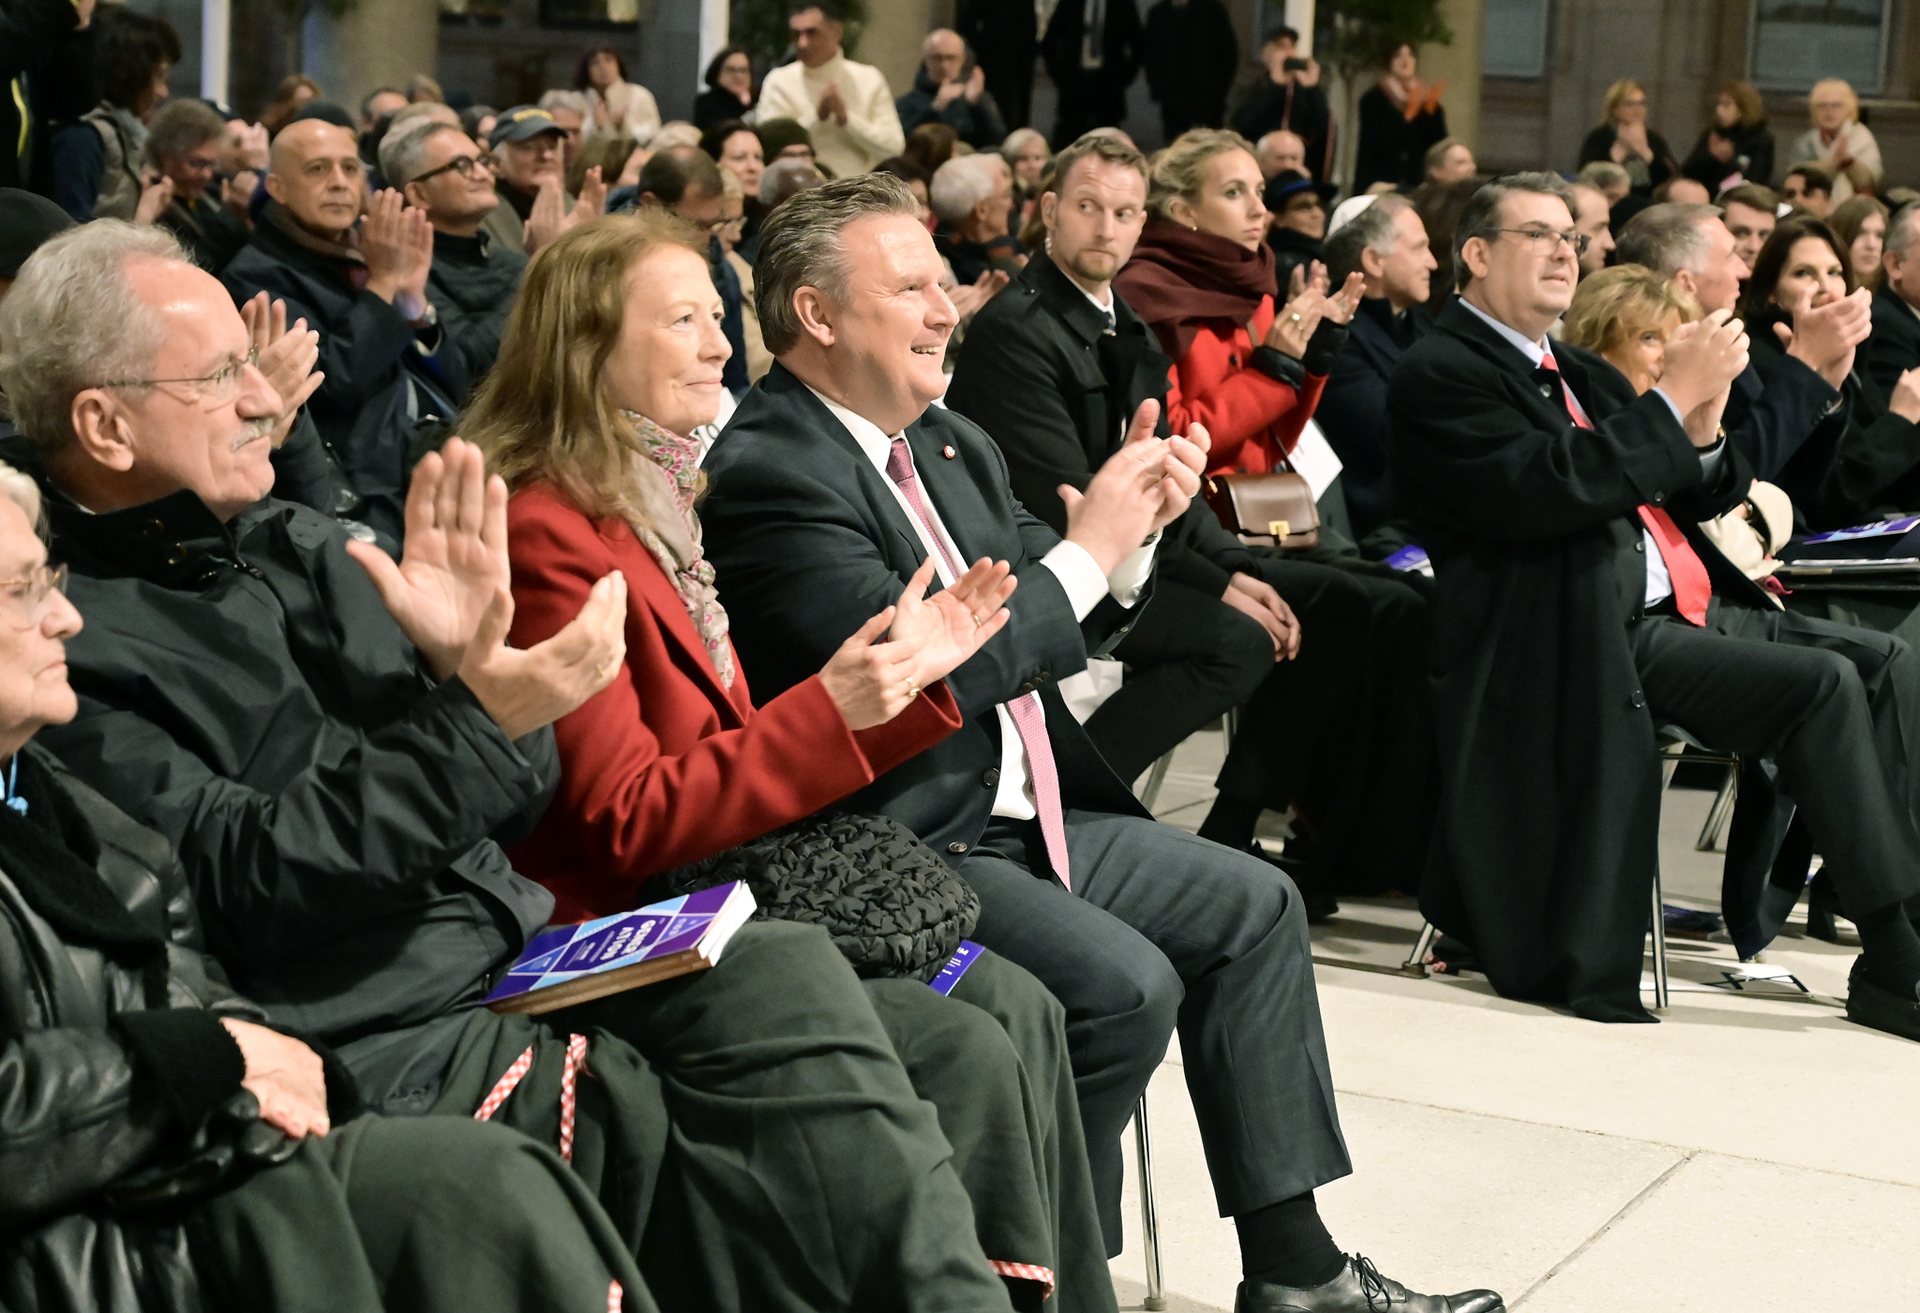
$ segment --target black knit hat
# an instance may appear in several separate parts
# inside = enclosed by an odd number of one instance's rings
[[[28,257],[49,239],[73,225],[73,220],[57,205],[40,195],[19,189],[0,188],[0,278],[14,279]]]

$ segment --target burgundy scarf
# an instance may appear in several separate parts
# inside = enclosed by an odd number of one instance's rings
[[[1251,322],[1263,298],[1273,295],[1276,284],[1274,252],[1265,242],[1251,252],[1235,241],[1157,218],[1147,222],[1131,259],[1116,277],[1115,286],[1131,308],[1152,328],[1163,350],[1176,360],[1183,359],[1199,329],[1208,322],[1231,321],[1237,328]]]

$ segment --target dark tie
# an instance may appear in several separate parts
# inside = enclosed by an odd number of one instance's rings
[[[1064,886],[1071,889],[1063,811],[1058,776],[1043,711],[1031,696],[1019,696],[1005,704],[1026,754],[1038,818],[1050,864]],[[945,564],[951,579],[958,580],[964,572],[946,546],[923,497],[908,444],[902,437],[892,439],[886,469]]]
[[[1678,524],[1661,508],[1643,504],[1638,509],[1638,516],[1653,538],[1669,573],[1676,612],[1698,627],[1706,624],[1708,604],[1711,596],[1711,583],[1704,564],[1686,539]],[[1547,354],[1540,367],[1553,376],[1566,409],[1576,426],[1590,430],[1594,427],[1560,373],[1553,357]]]

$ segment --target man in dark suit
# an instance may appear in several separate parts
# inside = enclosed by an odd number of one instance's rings
[[[1386,396],[1388,380],[1409,347],[1424,333],[1429,319],[1411,310],[1429,300],[1431,273],[1437,266],[1423,221],[1407,199],[1391,194],[1381,196],[1326,240],[1324,251],[1331,286],[1340,286],[1354,272],[1365,277],[1365,295],[1353,318],[1347,344],[1336,359],[1314,417],[1342,462],[1341,478],[1355,538],[1363,540],[1385,526],[1395,513],[1387,452]]]
[[[1496,986],[1508,995],[1560,1003],[1593,1020],[1650,1021],[1637,998],[1661,803],[1653,726],[1670,721],[1708,745],[1775,760],[1862,935],[1847,1008],[1855,1022],[1920,1040],[1920,826],[1920,778],[1905,753],[1920,731],[1920,672],[1907,645],[1883,635],[1783,612],[1704,540],[1696,523],[1739,504],[1752,477],[1744,455],[1718,428],[1729,388],[1748,361],[1745,329],[1721,311],[1671,342],[1659,386],[1641,397],[1606,363],[1546,336],[1572,299],[1578,244],[1566,185],[1552,174],[1518,174],[1484,186],[1463,211],[1454,247],[1460,297],[1406,355],[1389,388],[1392,457],[1402,486],[1421,490],[1405,507],[1435,563],[1433,686],[1442,763],[1441,834],[1422,899],[1434,923],[1470,941]]]
[[[1127,93],[1140,67],[1141,21],[1135,0],[1058,0],[1041,41],[1041,57],[1059,96],[1052,145],[1058,151],[1094,127],[1120,127],[1127,117]]]
[[[1127,665],[1126,681],[1087,721],[1086,730],[1121,780],[1133,780],[1161,755],[1232,707],[1245,708],[1200,835],[1257,853],[1253,832],[1261,811],[1293,804],[1313,819],[1315,865],[1303,866],[1304,843],[1288,845],[1287,868],[1304,887],[1312,920],[1337,910],[1329,891],[1411,885],[1425,859],[1431,752],[1420,685],[1425,658],[1423,603],[1405,587],[1381,587],[1344,568],[1246,547],[1197,502],[1172,523],[1158,553],[1154,598],[1113,653]],[[1052,188],[1040,201],[1048,241],[1013,284],[980,312],[961,352],[945,402],[986,429],[1006,458],[1015,497],[1059,533],[1068,525],[1062,484],[1081,488],[1120,446],[1127,425],[1144,404],[1163,409],[1170,364],[1144,323],[1111,289],[1112,274],[1129,258],[1144,215],[1146,160],[1123,142],[1090,135],[1056,157]],[[1376,684],[1412,691],[1405,708],[1380,701]]]
[[[1028,125],[1030,119],[1033,71],[1038,46],[1037,15],[1034,0],[959,0],[954,27],[974,53],[985,74],[986,94],[997,106],[1008,131]]]
[[[1872,303],[1872,339],[1867,351],[1866,373],[1885,395],[1891,396],[1904,373],[1920,367],[1920,204],[1909,204],[1894,215],[1888,226],[1883,255],[1884,280]]]
[[[805,678],[928,557],[947,581],[979,555],[1008,559],[1020,581],[1005,629],[946,681],[967,721],[959,731],[848,799],[846,806],[888,813],[952,860],[982,899],[976,938],[1032,971],[1065,1003],[1081,1107],[1109,1251],[1119,1250],[1119,1135],[1176,1022],[1217,1198],[1241,1231],[1244,1313],[1366,1309],[1381,1289],[1362,1260],[1343,1258],[1320,1223],[1311,1192],[1350,1170],[1334,1110],[1300,900],[1290,882],[1263,862],[1153,822],[1106,767],[1053,685],[1122,636],[1146,593],[1159,533],[1189,505],[1204,458],[1205,436],[1156,438],[1151,412],[1082,491],[1067,489],[1065,538],[1023,510],[1008,492],[1006,462],[975,424],[929,403],[946,388],[940,361],[958,316],[939,285],[939,261],[905,185],[878,173],[839,181],[799,194],[769,218],[757,267],[763,332],[779,363],[737,411],[707,460],[706,545],[722,584],[734,642],[767,697]],[[1488,1313],[1503,1306],[1486,1291],[1444,1300],[1388,1286],[1409,1313]]]

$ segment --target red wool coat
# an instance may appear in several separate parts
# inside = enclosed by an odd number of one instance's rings
[[[1223,320],[1199,327],[1187,352],[1170,368],[1166,410],[1172,432],[1184,435],[1195,420],[1205,425],[1212,443],[1207,473],[1270,471],[1292,450],[1326,383],[1325,375],[1310,375],[1300,392],[1251,366],[1253,348],[1265,339],[1275,313],[1272,297],[1263,297],[1250,327]]]
[[[850,731],[817,675],[755,710],[743,669],[730,690],[721,682],[671,580],[622,519],[591,520],[551,484],[534,484],[515,494],[508,505],[515,646],[528,647],[553,635],[577,614],[595,580],[618,568],[629,586],[625,662],[608,687],[555,725],[562,774],[554,799],[533,834],[510,850],[516,868],[546,885],[557,897],[557,922],[624,911],[649,900],[648,877],[748,841],[837,801],[959,728],[963,720],[944,682],[930,689],[892,722],[863,731]]]

